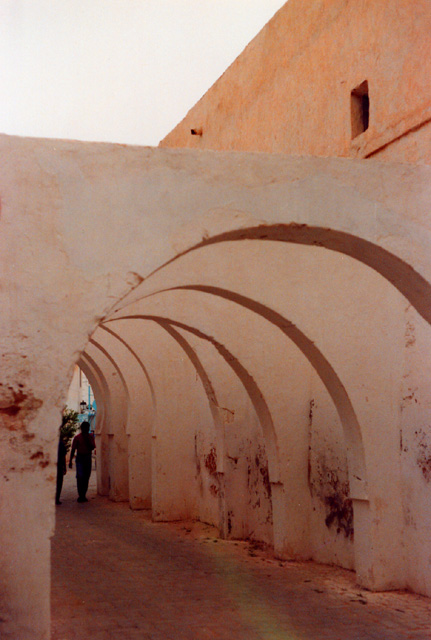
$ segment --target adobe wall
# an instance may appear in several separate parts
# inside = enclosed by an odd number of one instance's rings
[[[276,14],[179,124],[161,141],[160,146],[202,149],[276,152],[296,155],[337,156],[426,163],[431,163],[430,143],[431,91],[429,80],[431,70],[431,6],[427,0],[394,0],[366,0],[359,2],[347,0],[290,0]],[[368,82],[369,108],[369,125],[367,130],[353,138],[351,94],[364,81]],[[191,135],[192,128],[203,135]]]
[[[138,508],[151,506],[154,518],[196,517],[216,524],[223,536],[248,536],[271,543],[280,557],[305,557],[355,568],[359,583],[372,589],[405,587],[431,595],[429,477],[431,398],[428,386],[431,348],[430,169],[426,167],[264,154],[198,152],[187,150],[152,149],[1,136],[0,217],[1,318],[1,441],[0,542],[7,551],[0,560],[3,591],[1,635],[6,638],[47,638],[49,625],[49,539],[53,529],[56,447],[60,416],[75,364],[79,361],[94,390],[98,409],[98,491]]]

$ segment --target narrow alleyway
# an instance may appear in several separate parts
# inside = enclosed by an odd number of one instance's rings
[[[73,471],[66,475],[61,506],[57,507],[57,523],[52,552],[52,640],[118,639],[127,640],[332,640],[392,640],[431,639],[431,600],[407,593],[373,594],[357,588],[352,572],[310,563],[280,562],[258,546],[249,543],[217,540],[214,529],[205,525],[184,523],[151,523],[148,512],[132,512],[127,504],[111,502],[96,495],[93,475],[88,504],[77,504]]]

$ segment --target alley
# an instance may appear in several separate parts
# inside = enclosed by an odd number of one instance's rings
[[[73,471],[66,475],[61,506],[57,507],[57,524],[52,546],[52,640],[118,639],[131,640],[322,640],[408,640],[431,639],[431,600],[416,595],[399,592],[376,594],[355,587],[354,573],[313,563],[281,562],[273,558],[269,552],[253,543],[217,540],[213,527],[194,523],[151,523],[148,512],[130,510],[127,503],[115,503],[96,495],[93,475],[88,504],[77,504]]]

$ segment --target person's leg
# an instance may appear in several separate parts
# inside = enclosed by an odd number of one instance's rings
[[[80,456],[76,463],[77,474],[78,500],[80,502],[87,502],[86,493],[88,489],[89,477],[89,473],[88,469],[90,468],[90,474],[91,472],[91,458],[89,461],[87,456]]]
[[[64,476],[61,469],[58,468],[57,471],[56,492],[55,503],[57,504],[61,504],[60,499],[63,484],[63,480]]]
[[[84,471],[83,482],[82,487],[83,485],[83,495],[86,501],[86,494],[88,489],[89,479],[91,474],[91,470],[92,460],[91,456],[87,456],[89,457],[85,460]]]
[[[85,484],[85,466],[83,460],[77,456],[76,463],[76,476],[77,480],[78,502],[85,502],[85,495],[86,491]]]

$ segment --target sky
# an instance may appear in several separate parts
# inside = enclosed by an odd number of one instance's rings
[[[155,146],[177,124],[283,4],[286,0],[0,0],[0,132],[15,135],[112,142]]]

